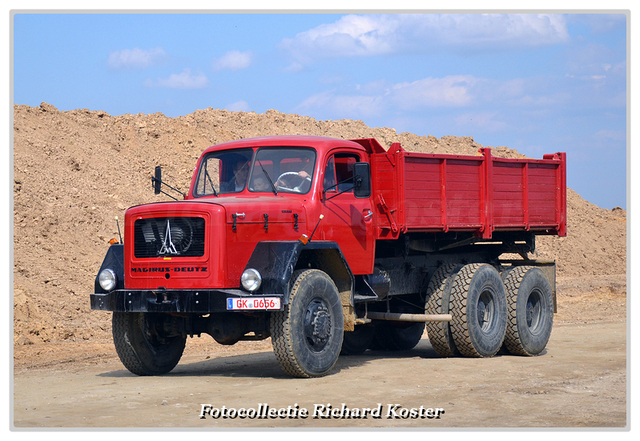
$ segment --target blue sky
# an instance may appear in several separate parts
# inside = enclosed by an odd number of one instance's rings
[[[269,109],[310,116],[319,120],[348,118],[361,120],[371,127],[391,127],[400,132],[437,136],[470,136],[484,146],[506,146],[537,159],[545,153],[567,151],[569,164],[568,185],[589,201],[605,208],[626,207],[627,117],[627,15],[603,13],[534,14],[425,13],[411,14],[334,13],[124,14],[50,14],[18,13],[13,16],[13,103],[37,106],[44,101],[64,111],[80,108],[105,111],[112,115],[162,112],[171,118],[209,107],[262,113]]]

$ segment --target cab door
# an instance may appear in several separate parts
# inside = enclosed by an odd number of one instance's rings
[[[373,270],[375,251],[374,226],[374,215],[371,198],[358,198],[354,196],[353,167],[355,163],[363,161],[363,157],[357,152],[336,150],[325,158],[323,184],[323,194],[322,201],[324,218],[320,225],[323,240],[336,241],[354,274],[371,274]]]

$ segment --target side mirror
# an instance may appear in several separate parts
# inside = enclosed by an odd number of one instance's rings
[[[371,181],[370,164],[366,162],[359,162],[354,164],[354,196],[357,198],[367,198],[371,196]]]
[[[161,178],[161,166],[156,166],[155,169],[155,176],[156,177],[152,178],[152,183],[154,188],[154,192],[156,195],[160,194],[161,190],[162,179]]]

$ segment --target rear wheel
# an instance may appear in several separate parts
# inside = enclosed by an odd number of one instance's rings
[[[526,266],[519,266],[503,274],[504,284],[506,289],[508,313],[509,318],[504,342],[504,346],[509,353],[516,355],[538,355],[545,349],[551,334],[553,322],[553,297],[551,287],[543,272],[538,268]]]
[[[374,327],[371,325],[359,325],[351,332],[345,332],[342,345],[341,355],[359,355],[365,352],[371,344],[374,336]]]
[[[183,319],[165,314],[114,312],[112,319],[112,331],[115,347],[119,357],[124,366],[132,373],[143,376],[154,375],[161,375],[169,372],[176,366],[182,355],[186,342],[186,337],[178,330],[178,322]]]
[[[271,313],[270,328],[275,355],[284,371],[295,377],[318,377],[328,374],[337,361],[343,341],[344,326],[343,311],[338,291],[334,283],[327,274],[319,270],[314,269],[294,273],[294,284],[290,294],[289,301],[282,311]]]
[[[449,314],[450,310],[450,297],[451,285],[456,274],[463,266],[459,264],[449,264],[441,266],[437,269],[430,282],[427,291],[427,299],[425,307],[425,314],[430,315]],[[449,322],[440,322],[428,321],[426,325],[429,340],[433,348],[440,357],[448,357],[460,355],[460,353],[455,346]]]
[[[495,355],[501,347],[504,340],[507,321],[507,309],[505,291],[500,275],[495,268],[487,264],[471,264],[463,267],[456,276],[452,284],[451,295],[451,327],[455,345],[462,355],[477,357],[489,357]]]
[[[380,323],[375,325],[374,336],[372,344],[372,349],[396,351],[400,351],[413,349],[420,341],[424,332],[425,326],[424,322],[413,323],[399,322],[393,322],[389,321]]]

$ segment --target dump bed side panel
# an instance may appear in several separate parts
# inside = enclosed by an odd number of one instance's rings
[[[435,155],[405,152],[399,145],[394,144],[388,152],[372,154],[373,195],[377,210],[378,227],[377,239],[395,239],[400,233],[413,232],[473,231],[480,237],[491,238],[493,231],[532,231],[538,234],[549,234],[566,235],[566,158],[564,154],[545,155],[544,160],[492,158],[489,148],[480,149],[482,156]]]
[[[495,158],[489,157],[492,162],[492,183],[490,195],[493,206],[493,221],[495,230],[516,230],[535,231],[539,234],[556,234],[562,236],[566,236],[566,180],[565,155],[560,153],[555,155],[546,155],[544,160],[523,159],[519,160]]]
[[[424,158],[407,155],[405,159],[405,220],[407,228],[434,228],[438,230],[447,231],[452,229],[465,230],[473,230],[481,227],[483,219],[483,173],[481,160],[448,158]]]

